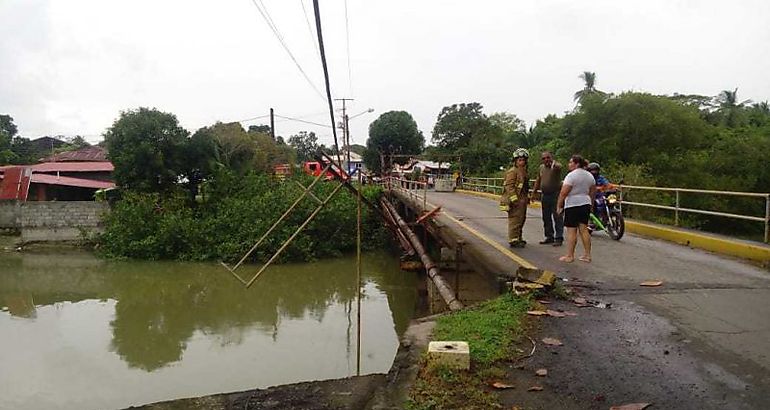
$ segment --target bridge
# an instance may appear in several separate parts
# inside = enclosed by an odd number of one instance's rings
[[[541,354],[535,360],[544,367],[559,369],[550,381],[562,387],[565,401],[601,394],[602,389],[627,392],[628,397],[650,397],[662,408],[708,408],[721,402],[725,408],[754,408],[770,396],[770,273],[763,264],[634,234],[628,234],[619,242],[600,232],[593,235],[593,263],[563,263],[558,260],[565,248],[537,244],[544,237],[540,209],[529,208],[523,236],[529,243],[525,248],[512,250],[507,247],[507,222],[494,197],[465,192],[435,192],[413,183],[390,183],[390,195],[413,215],[422,215],[439,207],[428,228],[448,246],[461,246],[469,262],[501,281],[514,279],[518,267],[535,267],[553,271],[574,295],[601,302],[598,306],[611,305],[610,309],[577,309],[570,301],[552,301],[552,306],[579,312],[577,317],[542,322],[541,333],[561,338],[565,345],[558,355]],[[770,255],[770,246],[737,242],[737,246],[754,246],[761,255]],[[640,287],[644,281],[662,281],[662,286]],[[562,408],[587,408],[577,402]],[[693,400],[682,407],[682,396]]]

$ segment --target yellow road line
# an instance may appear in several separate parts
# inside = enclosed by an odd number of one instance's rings
[[[443,207],[441,214],[445,216],[461,227],[480,239],[490,245],[509,258],[524,268],[537,269],[536,266],[525,259],[517,255],[503,245],[485,235],[449,214]],[[425,202],[429,207],[436,208],[437,206],[429,202]]]
[[[504,246],[481,233],[450,215],[446,212],[442,212],[445,216],[469,232],[490,245],[523,267],[531,269],[536,269],[536,266],[511,251]]]

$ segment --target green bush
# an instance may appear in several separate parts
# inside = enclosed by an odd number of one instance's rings
[[[222,177],[205,187],[205,201],[192,203],[183,191],[168,196],[127,192],[123,199],[117,202],[105,219],[105,232],[98,237],[98,248],[104,256],[144,259],[215,260],[238,261],[301,194],[302,190],[295,181],[307,186],[312,182],[308,176],[298,176],[281,182],[264,175],[248,175],[242,179]],[[355,250],[356,236],[356,198],[343,188],[317,215],[282,254],[279,261],[303,261],[336,256]],[[265,240],[253,254],[251,260],[265,261],[281,246],[310,215],[318,204],[308,195]],[[375,247],[382,243],[384,235],[379,223],[363,205],[364,246]],[[312,192],[319,198],[326,198],[336,186],[337,182],[318,182]],[[381,193],[378,187],[364,186],[363,194],[372,199]]]

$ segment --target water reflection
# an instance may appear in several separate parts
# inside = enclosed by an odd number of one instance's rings
[[[77,396],[81,390],[68,380],[53,380],[51,386],[21,387],[25,376],[35,380],[35,373],[56,373],[60,370],[43,357],[90,353],[93,361],[88,366],[73,359],[72,371],[85,370],[74,379],[93,388],[101,388],[101,398],[92,402],[73,398],[72,407],[115,407],[152,401],[320,378],[345,376],[354,371],[355,355],[355,271],[352,257],[307,264],[280,265],[266,271],[251,289],[246,289],[217,264],[118,262],[98,260],[89,254],[76,252],[65,254],[0,254],[0,332],[20,331],[18,340],[0,339],[0,361],[7,365],[2,374],[17,374],[13,380],[0,374],[0,401],[0,408],[10,394],[10,405],[36,404],[34,390]],[[364,372],[386,371],[397,346],[397,335],[403,332],[413,311],[416,294],[413,275],[398,271],[396,260],[383,253],[364,257],[365,294],[363,304]],[[18,351],[26,350],[32,339],[40,354],[25,360],[5,360]],[[18,397],[18,392],[28,391],[29,397]],[[179,387],[179,376],[185,378],[185,386]],[[117,356],[124,365],[113,362]],[[138,377],[136,370],[148,376]]]

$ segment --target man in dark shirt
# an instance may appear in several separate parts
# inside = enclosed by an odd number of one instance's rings
[[[534,185],[533,194],[540,189],[542,193],[541,198],[545,240],[538,242],[541,244],[553,244],[553,246],[561,246],[563,242],[563,220],[561,215],[557,211],[557,200],[561,188],[562,178],[562,166],[553,159],[553,155],[547,151],[541,154],[541,164],[539,168],[538,176]]]

